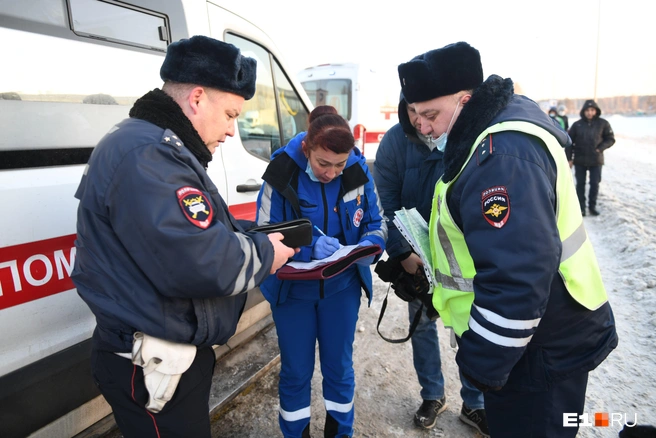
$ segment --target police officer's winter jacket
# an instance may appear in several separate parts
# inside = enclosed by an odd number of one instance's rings
[[[302,150],[302,143],[307,133],[302,132],[273,154],[272,160],[263,176],[265,182],[258,197],[258,210],[257,221],[259,225],[281,222],[302,217],[310,219],[313,224],[330,236],[337,237],[342,245],[354,245],[364,240],[368,240],[384,249],[387,236],[387,227],[382,218],[383,213],[373,180],[368,170],[365,159],[356,147],[351,151],[341,175],[328,184],[312,181],[306,172],[308,161]],[[261,286],[262,292],[269,302],[275,304],[284,302],[288,294],[298,292],[298,298],[320,299],[345,289],[350,282],[358,281],[364,289],[370,303],[373,295],[371,267],[356,265],[343,273],[329,279],[318,281],[282,281],[272,274]],[[293,258],[297,261],[310,261],[313,248],[320,235],[315,231],[312,244],[303,248]],[[338,223],[329,223],[329,212],[336,212]],[[337,199],[336,205],[328,203],[330,199]]]
[[[234,332],[246,299],[245,291],[259,284],[269,273],[273,260],[273,248],[266,235],[257,233],[248,234],[232,216],[204,168],[173,131],[161,128],[147,121],[131,118],[116,125],[100,142],[92,154],[76,195],[79,200],[76,262],[72,278],[80,294],[98,319],[94,340],[96,348],[117,352],[131,352],[133,332],[138,331],[174,342],[192,344],[201,347],[225,343]]]
[[[431,204],[434,187],[443,172],[443,153],[436,148],[431,149],[417,136],[416,129],[412,126],[407,114],[407,105],[402,96],[398,107],[399,123],[386,132],[379,146],[374,165],[374,177],[381,203],[384,209],[388,227],[388,237],[386,251],[390,257],[396,257],[411,252],[412,248],[393,223],[395,212],[403,207],[408,209],[415,208],[428,223],[430,216]]]
[[[587,100],[584,104],[580,112],[581,118],[573,124],[569,131],[572,142],[571,147],[566,148],[566,153],[569,161],[573,161],[575,165],[588,166],[600,166],[604,164],[604,151],[614,145],[615,141],[614,133],[608,121],[604,119],[600,118],[601,110],[594,100]],[[596,115],[589,121],[585,116],[585,110],[590,107],[596,108]]]
[[[556,222],[555,203],[556,166],[541,139],[518,131],[503,131],[487,137],[468,162],[469,152],[477,137],[488,127],[504,121],[525,121],[547,129],[564,147],[568,141],[566,133],[555,126],[537,104],[523,96],[513,95],[512,81],[493,75],[475,90],[469,102],[465,105],[450,134],[445,153],[445,182],[452,181],[464,165],[463,171],[453,183],[447,201],[454,222],[462,232],[476,269],[473,285],[475,296],[470,318],[490,332],[488,340],[473,330],[463,332],[456,358],[461,370],[483,384],[494,387],[506,385],[515,389],[546,390],[552,381],[594,369],[618,345],[613,315],[608,302],[592,312],[576,302],[568,292],[558,272],[562,246]],[[503,187],[508,199],[503,224],[482,208],[485,192]],[[502,347],[491,341],[496,335],[506,337],[527,337],[531,340],[523,349]],[[523,329],[495,331],[500,321],[525,321]]]

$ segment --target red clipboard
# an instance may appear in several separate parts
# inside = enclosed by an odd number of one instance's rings
[[[315,267],[310,269],[299,269],[286,265],[277,271],[276,275],[279,280],[319,280],[333,277],[341,273],[358,260],[363,258],[382,253],[382,249],[379,245],[375,245],[363,246],[356,248],[344,256],[338,259]]]

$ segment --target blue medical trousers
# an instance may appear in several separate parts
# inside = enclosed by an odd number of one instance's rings
[[[280,405],[279,423],[284,437],[300,437],[311,419],[311,382],[315,361],[315,347],[317,339],[319,344],[319,354],[323,379],[323,396],[328,418],[331,418],[331,429],[336,429],[335,436],[353,436],[354,408],[353,402],[355,385],[352,355],[356,324],[360,305],[361,289],[358,282],[353,282],[344,290],[327,296],[323,299],[309,300],[289,297],[283,302],[271,308],[276,327],[281,355],[281,366],[279,387]]]
[[[424,307],[420,321],[411,339],[413,350],[413,360],[421,390],[420,394],[423,400],[440,400],[444,395],[444,379],[441,369],[440,351],[436,321],[431,321],[426,314],[426,310]],[[462,385],[460,392],[464,404],[471,409],[480,409],[484,407],[483,394],[470,383],[460,373],[460,378]],[[410,323],[412,322],[421,305],[421,301],[417,299],[408,303]]]

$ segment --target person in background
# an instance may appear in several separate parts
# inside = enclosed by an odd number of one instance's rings
[[[557,106],[557,113],[563,121],[565,126],[565,130],[569,130],[569,123],[567,113],[567,107],[562,104]]]
[[[242,56],[237,47],[201,35],[170,44],[160,72],[164,85],[136,100],[129,117],[112,128],[94,149],[75,196],[79,199],[75,266],[71,277],[79,294],[94,313],[97,324],[92,337],[91,367],[95,382],[112,409],[116,423],[125,437],[210,437],[209,398],[215,359],[212,345],[225,343],[235,332],[249,290],[257,286],[296,252],[281,243],[282,234],[248,233],[245,229],[255,224],[235,220],[205,170],[216,147],[234,133],[235,123],[245,99],[251,99],[255,90],[256,61]]]
[[[551,107],[548,112],[549,117],[562,129],[566,131],[567,130],[564,119],[558,114],[557,109],[556,107]]]
[[[386,250],[390,258],[398,258],[406,273],[415,274],[419,268],[423,276],[422,261],[393,223],[396,210],[416,208],[427,222],[430,218],[433,190],[444,169],[443,152],[431,141],[431,137],[420,133],[417,113],[401,96],[398,107],[399,123],[386,132],[379,146],[374,165],[374,177],[389,228]],[[437,324],[429,318],[419,299],[408,302],[410,323],[414,320],[416,313],[422,309],[422,314],[411,340],[413,352],[413,362],[421,388],[420,395],[424,400],[414,416],[414,425],[427,429],[434,427],[437,421],[437,416],[447,408],[441,363]],[[463,402],[460,419],[476,428],[487,437],[488,431],[484,408],[483,393],[461,376],[462,387],[460,392]]]
[[[592,245],[585,232],[571,177],[571,172],[562,149],[570,139],[532,99],[514,93],[513,81],[492,74],[484,82],[480,52],[465,42],[458,42],[429,52],[397,67],[405,100],[414,107],[419,119],[421,133],[437,139],[438,147],[444,147],[444,174],[435,188],[429,231],[432,261],[437,281],[433,291],[433,303],[445,326],[454,328],[459,348],[455,358],[464,376],[484,393],[485,410],[491,438],[574,437],[579,428],[563,426],[563,413],[583,413],[589,371],[597,367],[618,344],[615,324]]]
[[[588,212],[593,216],[597,216],[601,213],[597,210],[597,199],[604,161],[604,151],[614,145],[615,141],[614,133],[609,122],[601,117],[601,110],[594,100],[586,100],[580,112],[580,119],[576,121],[568,131],[572,144],[566,148],[566,153],[570,166],[574,165],[576,178],[576,191],[580,206],[581,214],[585,216],[586,199],[585,192],[586,180],[589,172]]]
[[[279,423],[284,437],[310,437],[311,381],[314,368],[315,345],[318,340],[323,382],[323,394],[326,413],[324,437],[351,437],[353,433],[355,384],[352,355],[355,330],[363,287],[370,305],[373,291],[370,265],[379,257],[370,256],[357,262],[338,275],[324,280],[280,280],[273,274],[261,286],[262,292],[271,305],[281,354]],[[276,151],[263,177],[265,182],[258,196],[257,223],[262,225],[300,218],[309,218],[317,230],[311,245],[302,248],[294,257],[297,262],[327,258],[343,245],[378,245],[384,249],[387,236],[387,229],[374,183],[364,158],[354,146],[354,139],[348,124],[331,106],[318,106],[310,114],[308,131],[298,134],[285,146]]]

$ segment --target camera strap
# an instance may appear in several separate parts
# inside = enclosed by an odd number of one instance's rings
[[[416,313],[409,330],[409,334],[405,338],[395,339],[391,339],[384,336],[380,331],[380,325],[384,315],[387,305],[389,291],[391,283],[387,291],[381,307],[381,311],[378,319],[377,328],[378,334],[387,342],[396,344],[399,343],[403,343],[409,340],[412,336],[421,318],[424,307],[424,304],[422,303],[419,309]]]

